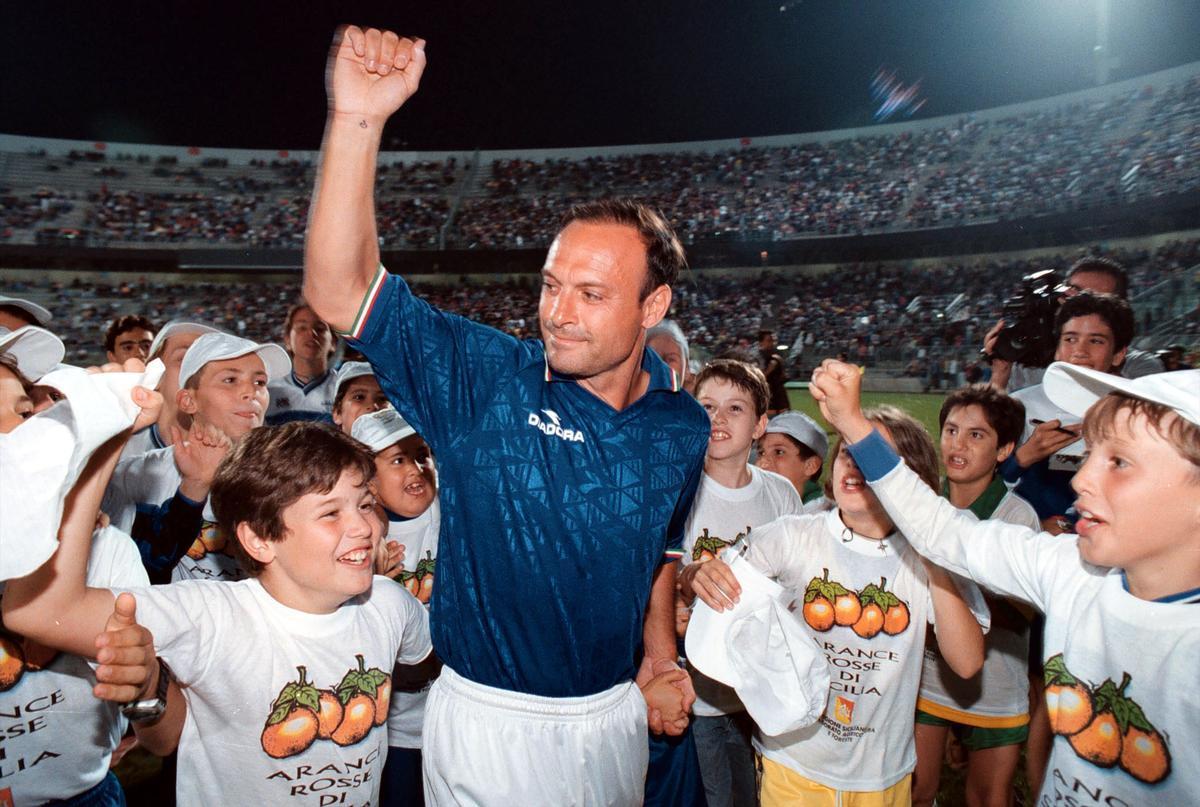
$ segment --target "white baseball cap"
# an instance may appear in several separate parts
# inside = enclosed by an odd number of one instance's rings
[[[338,370],[336,375],[335,398],[345,384],[354,379],[374,375],[374,371],[372,367],[368,362],[352,361],[346,361]]]
[[[253,341],[222,332],[203,333],[189,348],[182,361],[179,377],[179,387],[184,387],[192,376],[199,372],[204,365],[210,362],[237,358],[254,352],[261,358],[268,377],[268,383],[286,376],[291,370],[291,359],[280,345],[270,343],[260,344]]]
[[[388,407],[377,411],[362,415],[355,420],[351,429],[351,436],[364,444],[377,453],[417,432],[394,408]]]
[[[796,411],[787,411],[779,414],[770,419],[764,433],[778,433],[787,435],[810,449],[824,461],[828,451],[828,438],[824,429],[806,414]]]
[[[1082,417],[1094,403],[1109,393],[1117,392],[1166,406],[1191,423],[1200,425],[1200,369],[1157,373],[1132,379],[1062,362],[1054,362],[1047,370],[1043,378],[1044,390],[1052,402],[1068,412]]]
[[[11,331],[0,326],[0,355],[8,355],[15,359],[19,372],[31,381],[36,381],[46,374],[54,370],[65,356],[65,347],[60,338],[45,329],[35,326],[27,326]]]
[[[44,326],[52,320],[52,315],[50,311],[42,306],[27,300],[4,295],[0,295],[0,307],[11,306],[22,310],[30,314],[39,324]]]
[[[207,324],[194,321],[182,320],[171,320],[160,329],[152,341],[148,356],[152,358],[156,357],[163,348],[167,339],[177,334],[197,333],[201,334],[222,332],[217,328]]]
[[[734,689],[761,731],[773,737],[813,724],[824,711],[830,684],[829,666],[824,656],[813,648],[811,637],[792,612],[797,605],[787,591],[753,567],[736,551],[728,548],[722,555],[743,589],[738,602],[730,609],[718,613],[698,599],[689,624],[685,642],[688,661],[704,674]]]

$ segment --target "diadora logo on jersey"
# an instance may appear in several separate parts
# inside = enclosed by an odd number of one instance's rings
[[[582,443],[584,438],[582,433],[570,428],[563,428],[559,415],[554,410],[542,409],[542,414],[546,417],[545,421],[538,413],[531,412],[528,417],[528,425],[535,427],[548,436],[555,436],[563,440]]]

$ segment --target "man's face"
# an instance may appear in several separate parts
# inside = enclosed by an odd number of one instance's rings
[[[557,372],[583,379],[590,379],[614,370],[633,355],[645,328],[653,326],[666,310],[661,294],[669,305],[669,289],[661,287],[642,301],[641,294],[647,271],[646,251],[636,230],[630,226],[576,221],[566,227],[551,246],[542,272],[543,282],[539,305],[539,319],[549,364]]]
[[[766,334],[759,341],[759,346],[762,351],[773,351],[776,345],[774,334]]]
[[[686,378],[686,368],[684,364],[683,353],[678,343],[670,335],[663,333],[658,333],[647,340],[647,346],[654,350],[664,362],[675,372],[681,386]]]
[[[207,363],[198,372],[199,381],[195,389],[184,389],[179,392],[180,409],[201,423],[214,425],[235,441],[262,423],[269,401],[267,386],[268,378],[262,361],[257,354],[251,353],[241,357]]]
[[[997,433],[988,422],[983,409],[977,403],[953,408],[948,414],[941,431],[940,443],[941,455],[948,479],[954,484],[970,484],[984,479],[991,480],[996,465],[1004,460],[1013,449],[1012,445],[999,446]]]
[[[294,356],[304,359],[320,361],[326,358],[333,350],[333,337],[329,326],[321,320],[309,308],[302,308],[293,315],[291,326],[285,337],[286,347]]]
[[[1169,440],[1152,428],[1144,415],[1131,416],[1127,410],[1117,412],[1110,435],[1089,445],[1088,458],[1070,482],[1077,495],[1079,548],[1081,556],[1091,564],[1137,572],[1138,566],[1153,569],[1170,568],[1175,562],[1190,563],[1189,553],[1194,557],[1194,543],[1190,540],[1200,529],[1200,488],[1193,465],[1181,456]]]
[[[17,375],[6,366],[0,365],[0,434],[6,434],[12,431],[34,414],[34,405]]]
[[[120,333],[116,336],[113,350],[107,352],[108,362],[123,363],[128,359],[135,358],[145,362],[148,356],[155,334],[147,329],[136,327]]]
[[[1117,289],[1117,281],[1112,275],[1102,272],[1084,270],[1074,273],[1066,282],[1067,287],[1066,296],[1073,296],[1082,291],[1091,291],[1097,293],[1113,294]]]
[[[375,456],[376,476],[373,483],[378,499],[386,508],[399,515],[412,518],[424,513],[432,503],[437,494],[434,466],[430,450],[421,436],[413,434],[386,448]]]
[[[332,413],[333,422],[346,434],[350,434],[354,422],[362,415],[383,409],[390,405],[375,376],[369,375],[352,379],[346,383],[346,388],[338,407]]]
[[[374,510],[374,498],[358,473],[348,470],[343,472],[332,490],[326,493],[309,492],[281,512],[286,534],[282,540],[269,542],[266,555],[262,578],[264,586],[285,605],[311,613],[330,613],[348,600],[368,590],[372,583],[374,572],[374,550],[381,527]]]
[[[1104,319],[1095,313],[1084,316],[1075,317],[1064,323],[1056,351],[1055,360],[1093,369],[1102,372],[1111,372],[1112,368],[1123,361],[1127,349],[1116,350],[1112,329]]]
[[[9,330],[15,330],[30,325],[36,325],[37,321],[34,317],[23,309],[13,306],[0,306],[0,326]]]
[[[747,458],[751,443],[763,435],[767,420],[766,415],[757,416],[751,394],[723,378],[708,378],[696,389],[696,398],[710,417],[710,436],[707,452],[708,459],[719,460],[736,457]]]

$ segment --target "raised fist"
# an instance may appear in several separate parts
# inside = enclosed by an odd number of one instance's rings
[[[426,63],[425,40],[403,38],[392,32],[347,25],[340,28],[335,34],[327,65],[326,83],[330,114],[356,117],[364,127],[374,124],[380,125],[416,92]]]

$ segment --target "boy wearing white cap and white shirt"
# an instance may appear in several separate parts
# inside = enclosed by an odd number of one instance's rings
[[[428,445],[395,409],[389,408],[361,415],[355,421],[350,435],[368,447],[374,458],[376,474],[371,487],[388,526],[385,541],[403,544],[404,570],[396,579],[428,608],[435,577],[440,518],[434,465]],[[421,754],[423,720],[430,679],[417,691],[406,691],[394,686],[387,719],[389,751],[383,777],[380,803],[386,806],[422,803]]]
[[[680,586],[690,604],[690,583],[696,569],[755,529],[782,516],[801,513],[800,497],[786,478],[748,464],[751,446],[764,430],[770,391],[761,370],[745,362],[721,358],[707,365],[696,378],[696,398],[711,417],[711,434],[704,466],[704,474],[685,527]],[[695,695],[693,730],[705,792],[709,807],[752,805],[756,802],[756,772],[751,740],[753,725],[735,691],[703,675],[693,675]]]
[[[783,475],[792,482],[807,507],[806,512],[814,509],[828,509],[823,489],[819,481],[828,450],[828,439],[824,429],[806,414],[796,411],[779,413],[768,421],[765,432],[758,442],[758,467]]]
[[[291,364],[281,346],[259,343],[216,331],[199,336],[180,362],[178,408],[193,419],[193,429],[218,430],[235,443],[252,429],[261,425],[269,401],[267,387],[270,380],[288,373]],[[198,453],[206,449],[201,441],[190,441],[122,460],[114,472],[101,508],[121,530],[130,531],[136,511],[158,511],[178,492],[196,505],[206,501],[210,479],[204,476],[209,463],[200,462]],[[227,537],[218,530],[210,507],[206,506],[201,532],[172,571],[172,579],[241,579],[244,575],[227,546]],[[171,426],[177,436],[183,436],[176,426]]]
[[[1038,804],[1200,804],[1200,769],[1188,762],[1200,737],[1200,700],[1196,696],[1196,664],[1200,648],[1200,370],[1158,374],[1131,379],[1056,361],[1046,372],[1043,383],[1048,398],[1073,416],[1081,416],[1089,453],[1072,480],[1079,517],[1075,541],[992,520],[980,522],[921,486],[860,415],[858,369],[828,360],[814,374],[811,388],[828,419],[851,443],[850,450],[885,507],[923,555],[948,568],[966,574],[997,593],[1026,600],[1045,613],[1044,650],[1047,704],[1055,739]]]
[[[337,373],[336,390],[332,410],[332,420],[345,434],[352,434],[352,428],[357,419],[364,414],[378,411],[391,405],[383,392],[370,364],[362,361],[347,361],[342,364]]]
[[[179,388],[179,374],[183,359],[191,345],[203,334],[220,332],[217,328],[204,323],[184,320],[172,320],[164,325],[156,334],[151,344],[147,361],[162,359],[166,368],[157,390],[163,395],[164,402],[157,422],[132,434],[121,455],[122,460],[156,449],[164,448],[172,444],[171,426],[178,426],[182,431],[191,427],[191,417],[179,411],[177,399]]]
[[[31,325],[46,326],[52,319],[52,313],[42,306],[27,300],[0,294],[0,328],[14,330]]]

